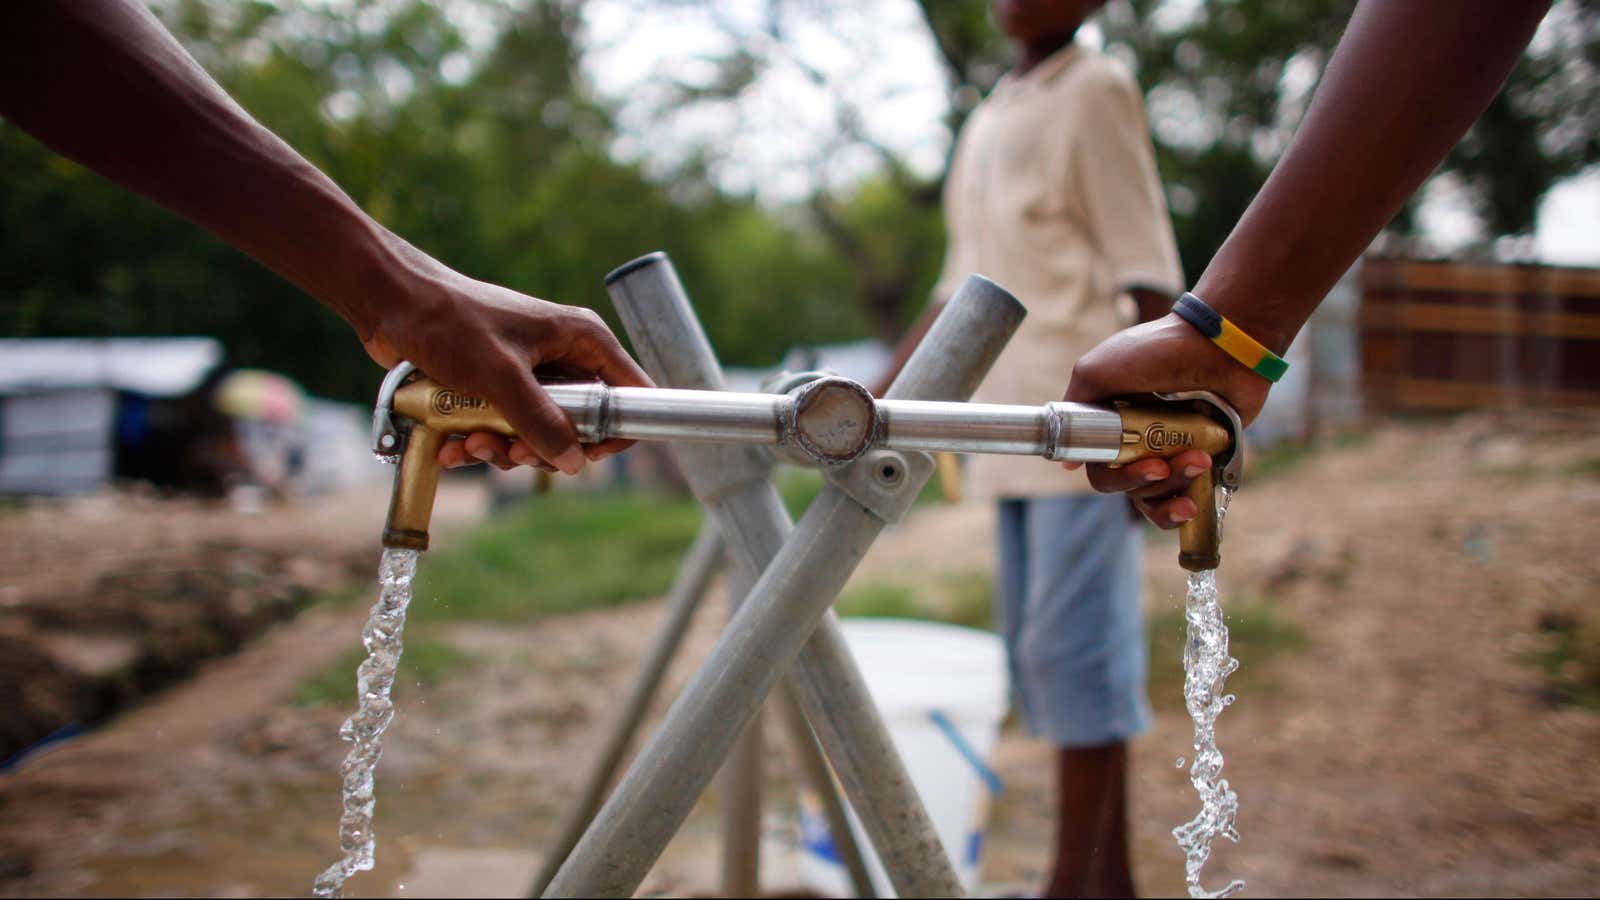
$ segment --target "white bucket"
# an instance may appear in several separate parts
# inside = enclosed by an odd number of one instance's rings
[[[988,764],[1008,705],[1008,680],[1003,641],[988,632],[937,623],[898,619],[847,619],[842,622],[844,635],[896,746],[966,890],[971,893],[977,882],[990,799],[1002,786]],[[799,873],[804,886],[824,896],[854,896],[848,874],[839,862],[819,802],[803,783],[800,796],[801,843]],[[895,896],[885,873],[851,809],[849,818],[881,897]]]

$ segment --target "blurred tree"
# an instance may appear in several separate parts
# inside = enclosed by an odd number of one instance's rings
[[[688,53],[681,63],[662,67],[666,90],[652,92],[660,109],[651,117],[659,124],[677,114],[702,120],[716,114],[731,123],[725,133],[707,135],[688,165],[716,170],[747,149],[732,137],[753,128],[745,115],[758,119],[774,96],[764,89],[775,80],[797,82],[822,103],[821,141],[792,121],[802,140],[783,143],[792,173],[812,188],[796,209],[811,237],[800,242],[824,258],[829,272],[857,310],[855,325],[893,341],[922,303],[937,274],[944,241],[939,206],[943,166],[933,178],[923,174],[883,139],[876,125],[882,106],[896,101],[895,86],[864,86],[854,77],[882,51],[882,8],[831,0],[774,0],[752,8],[669,0],[639,0],[638,8],[654,7],[684,18],[692,17],[723,36],[722,50],[710,54]],[[953,74],[948,87],[946,124],[955,129],[1005,67],[996,56],[997,46],[987,35],[985,3],[954,2],[918,5],[923,21],[939,22],[939,61]],[[830,313],[822,318],[843,327],[847,318]],[[870,172],[864,180],[840,174]]]
[[[1101,18],[1108,51],[1123,58],[1133,68],[1147,94],[1152,127],[1186,272],[1197,276],[1255,194],[1296,128],[1355,3],[1345,0],[1308,0],[1291,4],[1254,0],[1185,4],[1156,0],[1125,0],[1109,4]],[[1600,1],[1560,0],[1503,92],[1438,171],[1462,186],[1488,237],[1531,232],[1541,199],[1556,182],[1600,161]],[[1402,234],[1414,231],[1415,200],[1392,226]]]
[[[1186,273],[1197,277],[1254,196],[1295,129],[1354,6],[1353,0],[1174,2],[1170,0],[1112,0],[1097,18],[1108,52],[1130,65],[1146,93],[1152,132]],[[816,189],[807,206],[813,223],[852,269],[856,295],[877,334],[891,338],[921,303],[938,261],[942,238],[935,224],[942,176],[921,177],[867,127],[881,98],[861,97],[857,75],[880,50],[874,41],[840,39],[853,63],[826,68],[809,60],[803,38],[807,23],[838,23],[847,11],[834,0],[768,0],[756,22],[711,12],[710,18],[730,36],[713,78],[687,81],[671,99],[680,106],[725,105],[758,95],[763,77],[794,70],[831,93],[835,134],[808,163]],[[1600,0],[1560,0],[1504,92],[1439,171],[1462,187],[1490,237],[1532,230],[1539,202],[1555,183],[1600,161]],[[943,70],[947,125],[953,135],[1009,65],[1009,47],[990,21],[988,0],[915,0]],[[878,175],[844,186],[830,183],[829,174],[864,156],[876,159]],[[1414,232],[1415,201],[1392,226],[1402,234]],[[683,7],[682,0],[656,0],[657,6]],[[738,152],[727,146],[707,152]]]
[[[723,4],[638,0],[640,4],[710,12],[732,38],[711,64],[672,70],[678,89],[663,104],[689,109],[737,101],[773,70],[818,86],[835,98],[826,124],[833,136],[794,173],[815,189],[797,208],[776,208],[718,189],[712,166],[735,143],[726,132],[666,172],[615,161],[613,113],[581,76],[578,0],[278,0],[159,0],[155,8],[244,106],[324,169],[360,203],[397,232],[464,272],[553,299],[609,311],[599,276],[637,252],[670,250],[725,362],[770,365],[792,344],[896,334],[926,298],[942,256],[940,182],[880,138],[879,109],[899,98],[863,92],[856,76],[881,50],[880,8],[831,0],[767,0],[753,22],[725,22]],[[211,334],[223,339],[235,363],[282,369],[318,393],[365,401],[378,375],[340,320],[267,271],[194,227],[55,156],[19,131],[0,122],[0,329],[7,335]],[[1299,119],[1351,7],[1345,0],[1176,2],[1114,0],[1100,17],[1109,52],[1127,59],[1144,87],[1186,271],[1196,276],[1249,201]],[[1597,161],[1600,113],[1600,0],[1560,0],[1512,83],[1443,167],[1465,188],[1491,234],[1526,232],[1549,186]],[[945,122],[954,131],[1007,66],[1008,50],[988,20],[987,0],[919,0],[909,14],[926,23],[944,79]],[[808,57],[820,31],[844,64]],[[770,148],[772,136],[731,135]]]
[[[1445,163],[1444,170],[1454,173],[1465,185],[1473,207],[1490,237],[1531,233],[1542,197],[1559,181],[1600,162],[1600,0],[1565,0],[1556,4],[1527,55],[1523,57],[1503,91]]]
[[[690,283],[724,361],[770,365],[795,341],[856,337],[864,331],[842,265],[812,233],[744,198],[720,195],[695,171],[685,171],[668,187],[609,157],[613,123],[578,75],[578,6],[569,0],[530,0],[513,6],[491,0],[414,0],[236,3],[219,0],[169,0],[154,7],[208,70],[251,112],[332,176],[365,210],[421,248],[470,275],[610,314],[600,279],[608,269],[643,251],[667,248]],[[15,128],[0,124],[0,331],[12,336],[206,334],[222,338],[234,363],[283,370],[319,394],[368,400],[379,376],[343,322],[270,272],[191,225],[48,151]]]

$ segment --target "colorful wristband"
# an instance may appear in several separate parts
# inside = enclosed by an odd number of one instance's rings
[[[1174,304],[1173,311],[1189,323],[1226,353],[1248,368],[1272,382],[1278,382],[1289,368],[1286,362],[1221,315],[1193,293],[1184,293]]]

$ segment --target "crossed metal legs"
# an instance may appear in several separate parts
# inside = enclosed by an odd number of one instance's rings
[[[698,499],[709,511],[737,566],[758,579],[712,651],[548,886],[544,896],[627,896],[636,889],[782,674],[790,670],[796,697],[900,896],[958,896],[961,887],[838,630],[831,603],[884,525],[902,515],[933,469],[926,455],[879,450],[826,474],[830,483],[795,527],[766,474],[767,462],[758,448],[723,445],[679,445],[674,449]],[[659,383],[673,387],[721,389],[721,372],[672,266],[657,253],[624,266],[606,280],[642,364]],[[1024,316],[1020,304],[992,283],[974,277],[954,296],[887,395],[895,398],[966,400]]]

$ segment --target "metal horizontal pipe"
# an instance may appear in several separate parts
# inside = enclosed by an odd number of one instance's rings
[[[934,451],[1041,456],[1059,461],[1108,462],[1115,460],[1122,443],[1121,417],[1114,409],[1088,404],[1056,402],[1035,406],[885,399],[874,400],[847,379],[827,378],[826,384],[859,390],[859,400],[838,392],[830,405],[804,406],[804,394],[769,394],[657,388],[610,387],[597,383],[546,385],[549,395],[571,418],[582,441],[597,441],[609,438],[793,446],[824,463],[846,461],[873,447],[907,451]]]
[[[612,438],[771,445],[779,442],[781,434],[780,419],[786,406],[793,406],[793,398],[783,395],[652,388],[609,387],[600,383],[545,384],[546,393],[568,414],[581,440],[594,441]]]

